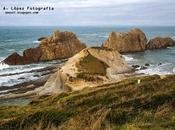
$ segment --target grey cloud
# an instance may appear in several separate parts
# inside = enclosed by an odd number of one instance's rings
[[[24,6],[29,4],[31,5],[46,5],[56,7],[54,12],[44,12],[37,15],[28,15],[20,16],[16,15],[14,16],[4,15],[0,9],[0,16],[1,20],[0,21],[0,25],[42,25],[40,26],[47,25],[103,25],[167,25],[175,25],[175,10],[174,12],[175,4],[175,0],[165,0],[167,1],[159,0],[154,0],[154,2],[150,0],[130,0],[126,1],[122,0],[66,0],[68,1],[62,0],[57,1],[55,0],[41,0],[33,2],[37,0],[28,0],[28,2],[22,2],[22,0],[9,0],[9,2],[3,2],[2,5],[10,5],[8,4],[17,5],[19,4]]]

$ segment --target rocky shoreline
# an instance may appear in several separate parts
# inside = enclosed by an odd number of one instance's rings
[[[50,79],[52,80],[53,75],[59,73],[56,71],[60,71],[62,67],[66,68],[66,72],[68,69],[65,65],[58,67],[58,64],[41,69],[29,71],[31,72],[38,71],[36,72],[48,71],[50,72],[42,76],[42,77],[36,80],[23,83],[12,86],[11,87],[3,86],[0,89],[1,93],[0,94],[0,102],[6,101],[9,100],[13,100],[20,99],[20,98],[33,100],[35,98],[39,96],[50,94],[58,93],[63,92],[62,90],[58,91],[58,88],[54,89],[52,87],[51,92],[52,93],[48,93],[49,88],[53,86],[49,85],[48,84],[48,83]],[[82,89],[82,84],[85,88],[86,87],[89,85],[93,86],[94,87],[102,84],[115,82],[117,81],[109,80],[108,80],[100,74],[98,78],[98,74],[93,72],[91,76],[90,77],[90,73],[87,75],[85,76],[81,75],[85,73],[83,72],[82,74],[78,74],[76,77],[69,77],[70,81],[73,82],[71,81],[75,80],[75,84],[74,85],[71,83],[72,86],[76,85],[77,87],[74,91],[80,89]],[[128,72],[129,73],[124,75],[120,72],[119,71],[120,76],[116,78],[118,79],[117,82],[127,77],[135,76],[135,74],[134,73],[130,73],[131,70],[129,68]],[[101,49],[99,48],[90,48],[86,50],[94,50],[98,51]],[[81,87],[79,88],[78,88],[77,80],[79,80],[81,81],[79,85]],[[79,75],[84,76],[81,79]],[[51,81],[52,85],[55,81]],[[67,66],[69,66],[69,63],[67,63]],[[86,79],[88,81],[82,81]],[[82,54],[86,51],[85,49]],[[77,65],[78,62],[74,63]],[[105,82],[102,80],[105,79]],[[41,95],[38,93],[42,93]],[[67,75],[71,74],[69,73],[70,74],[65,74]],[[64,90],[66,88],[65,86]],[[86,85],[84,84],[87,83]],[[48,90],[43,90],[46,89]]]
[[[67,60],[68,59],[66,59],[61,62],[62,63],[57,63],[53,64],[50,66],[44,68],[33,70],[32,70],[25,72],[4,74],[0,75],[0,77],[7,76],[11,76],[24,73],[41,73],[41,75],[35,75],[39,78],[38,79],[29,81],[27,82],[20,83],[12,86],[1,86],[0,89],[0,102],[7,102],[9,100],[18,100],[20,98],[27,99],[28,101],[28,99],[32,100],[37,94],[35,92],[31,92],[37,88],[42,87],[47,81],[50,76],[51,75],[57,71]],[[30,93],[27,92],[31,91],[30,92]],[[19,80],[18,78],[17,80]]]
[[[148,50],[165,48],[171,46],[175,46],[175,41],[168,37],[166,38],[157,37],[148,41],[146,36],[142,30],[138,29],[133,29],[129,32],[122,32],[124,33],[114,32],[110,33],[109,37],[105,43],[100,47],[96,47],[86,48],[86,45],[79,40],[74,33],[70,32],[65,32],[55,31],[52,36],[48,37],[42,37],[38,39],[40,42],[39,47],[27,49],[23,52],[23,56],[18,55],[20,54],[14,53],[6,58],[3,62],[10,65],[16,65],[47,61],[58,59],[63,59],[71,57],[63,66],[59,67],[57,64],[43,69],[29,71],[30,73],[35,72],[40,72],[47,71],[47,73],[44,73],[38,80],[27,82],[10,87],[4,86],[0,87],[0,100],[14,99],[23,97],[24,98],[32,98],[45,95],[52,95],[62,93],[64,92],[77,91],[90,87],[94,87],[114,82],[118,82],[127,78],[140,75],[135,73],[138,68],[145,69],[150,65],[148,64],[141,66],[136,65],[130,66],[124,61],[124,59],[120,53],[130,53],[143,51]],[[6,74],[0,76],[7,76]],[[7,74],[10,76],[14,74]]]
[[[135,29],[128,33],[112,33],[106,43],[101,47],[79,48],[72,52],[65,52],[64,56],[69,59],[62,64],[55,64],[45,68],[29,71],[30,73],[37,72],[44,72],[39,79],[33,81],[27,82],[9,87],[6,86],[0,87],[0,130],[23,129],[48,129],[52,130],[57,129],[65,130],[90,129],[94,130],[123,128],[134,129],[168,129],[174,129],[175,91],[175,75],[157,75],[147,76],[144,74],[138,74],[135,72],[139,69],[145,69],[151,65],[148,63],[144,63],[141,65],[128,65],[122,53],[144,51],[148,49],[156,49],[165,48],[168,46],[174,46],[174,41],[169,38],[156,38],[148,43],[145,34],[137,29]],[[23,56],[19,56],[18,54],[13,54],[7,58],[5,63],[16,64],[14,65],[24,64],[42,61],[40,58],[44,55],[45,60],[60,59],[54,56],[64,52],[53,51],[54,47],[49,52],[49,45],[42,51],[47,53],[45,54],[41,54],[39,60],[34,60],[38,55],[38,53],[33,53],[38,50],[34,48],[30,50],[26,57],[25,50]],[[64,43],[67,51],[71,50],[71,41],[68,43]],[[51,47],[60,46],[52,42],[45,44],[51,44]],[[13,73],[0,75],[1,76],[13,76]],[[48,38],[43,38],[38,39],[42,41]],[[63,34],[59,32],[56,37],[58,38],[58,34]],[[50,39],[53,40],[53,35]],[[23,73],[22,71],[17,74]]]

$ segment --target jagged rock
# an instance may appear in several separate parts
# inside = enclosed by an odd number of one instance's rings
[[[65,90],[78,90],[82,89],[86,87],[93,87],[100,84],[103,84],[112,80],[117,81],[122,79],[125,78],[124,73],[132,72],[132,68],[127,65],[124,60],[124,59],[117,51],[113,50],[98,48],[88,48],[83,50],[69,59],[63,67],[54,74],[53,74],[45,85],[44,87],[39,90],[38,90],[40,95],[59,93]]]
[[[37,40],[40,41],[47,39],[47,37],[41,37]]]
[[[140,67],[140,65],[132,65],[132,67],[136,69]]]
[[[145,66],[147,66],[147,67],[151,65],[148,63],[146,63]]]
[[[36,48],[31,48],[24,50],[23,55],[24,58],[25,56],[26,60],[27,58],[30,63],[35,62],[39,62],[40,60],[41,55],[42,57],[42,50],[38,47]]]
[[[161,49],[173,46],[175,46],[175,42],[172,38],[168,37],[163,38],[161,37],[157,37],[155,38],[150,40],[147,45],[146,48],[151,50],[156,49]]]
[[[106,42],[102,45],[102,47],[116,50],[121,53],[125,53],[134,52],[144,51],[146,47],[147,39],[144,33],[145,32],[143,32],[139,29],[133,29],[129,32],[114,32],[110,33],[109,37]]]
[[[144,70],[148,68],[145,66],[141,66],[140,70]]]
[[[24,77],[21,77],[17,79],[22,80],[26,78]]]
[[[6,58],[3,62],[10,65],[14,65],[27,64],[29,63],[29,60],[24,57],[19,55],[19,54],[15,52],[15,53],[12,54]]]
[[[15,53],[11,55],[4,60],[4,63],[11,65],[27,64],[35,62],[46,61],[58,59],[63,59],[68,58],[79,52],[83,49],[86,48],[86,45],[80,42],[80,41],[73,32],[63,32],[55,31],[52,36],[48,37],[49,38],[44,39],[40,42],[39,47],[26,49],[23,53],[23,56],[18,55],[20,54]]]

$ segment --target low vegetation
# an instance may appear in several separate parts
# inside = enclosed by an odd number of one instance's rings
[[[104,75],[102,76],[106,75],[106,68],[108,67],[107,65],[96,58],[89,54],[90,55],[88,55],[82,59],[78,65],[79,67],[77,68],[80,68],[80,73],[90,74],[94,75],[92,74]]]
[[[155,75],[156,76],[137,77],[128,79],[121,82],[115,83],[107,84],[94,88],[87,88],[83,90],[75,92],[69,93],[63,93],[59,95],[41,97],[32,101],[28,106],[8,106],[0,107],[0,130],[143,130],[141,129],[148,130],[173,130],[175,127],[175,77],[174,75],[162,77]],[[139,84],[138,80],[142,81]]]

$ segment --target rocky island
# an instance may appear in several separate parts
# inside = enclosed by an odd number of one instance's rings
[[[65,32],[55,31],[51,37],[40,39],[38,40],[42,40],[37,48],[31,48],[24,50],[23,55],[24,56],[21,56],[17,53],[16,52],[12,54],[3,61],[5,63],[9,65],[15,65],[28,64],[36,62],[47,61],[58,59],[65,59],[70,57],[77,53],[83,49],[86,48],[86,45],[80,42],[80,41],[73,32]]]
[[[168,37],[163,38],[161,37],[157,37],[152,39],[151,39],[146,46],[146,48],[150,50],[157,49],[165,48],[175,46],[175,42],[172,38]]]
[[[146,36],[144,32],[142,30],[135,28],[128,32],[112,32],[110,33],[108,38],[106,42],[102,45],[103,48],[107,48],[116,50],[121,53],[141,52],[146,50],[163,49],[169,47],[175,46],[175,42],[172,38],[168,37],[158,37],[151,39],[148,41]]]
[[[133,29],[129,32],[112,32],[109,34],[109,38],[107,40],[102,46],[102,47],[112,49],[114,49],[121,53],[125,53],[134,52],[144,51],[146,49],[147,39],[145,33],[139,29]]]

